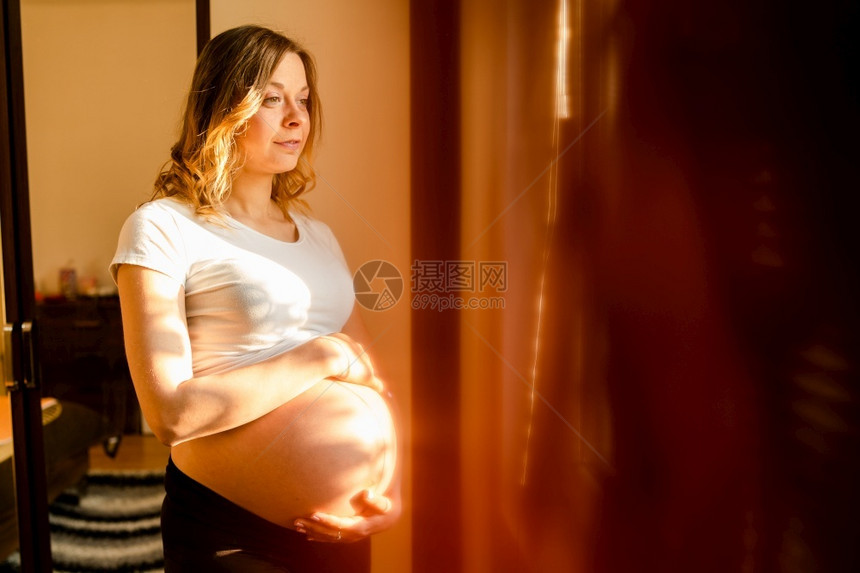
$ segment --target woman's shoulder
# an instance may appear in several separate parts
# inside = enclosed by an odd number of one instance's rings
[[[144,217],[173,216],[177,214],[186,216],[193,215],[194,211],[192,206],[182,201],[172,197],[161,197],[149,201],[138,206],[134,213]]]
[[[180,280],[184,280],[187,254],[186,241],[187,230],[182,228],[180,213],[183,207],[175,201],[158,199],[145,203],[133,211],[124,224],[120,232],[116,252],[110,266],[110,270],[115,281],[117,269],[123,264],[134,264],[156,270]]]
[[[184,225],[188,222],[195,222],[196,218],[193,206],[173,198],[166,197],[151,200],[138,206],[128,217],[127,224],[147,227],[153,226],[160,227],[167,225],[173,228]]]

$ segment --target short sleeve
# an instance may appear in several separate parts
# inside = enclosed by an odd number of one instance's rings
[[[110,265],[111,278],[116,282],[118,268],[123,264],[139,265],[162,273],[184,284],[186,280],[187,257],[181,232],[173,213],[156,202],[146,204],[135,211],[125,222],[120,232],[117,249]]]

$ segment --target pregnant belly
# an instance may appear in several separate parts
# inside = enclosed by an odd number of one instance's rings
[[[392,481],[396,459],[396,440],[394,423],[387,403],[378,393],[366,387],[325,380],[264,417],[236,429],[184,443],[174,448],[172,454],[177,465],[187,474],[239,505],[273,522],[290,528],[294,519],[318,511],[344,516],[356,514],[351,499],[366,488],[382,495]]]

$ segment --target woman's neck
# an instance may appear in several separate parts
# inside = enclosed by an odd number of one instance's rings
[[[232,216],[243,216],[253,218],[264,218],[272,213],[273,204],[271,197],[273,179],[271,175],[262,175],[256,176],[240,172],[233,181],[230,194],[224,204]]]
[[[253,178],[246,175],[234,179],[230,195],[223,205],[229,216],[258,232],[284,242],[296,242],[298,238],[298,230],[290,216],[282,211],[271,197],[272,181],[271,175],[266,178]]]

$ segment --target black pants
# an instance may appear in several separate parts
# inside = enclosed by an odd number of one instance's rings
[[[165,480],[166,495],[162,508],[161,520],[165,559],[165,573],[229,572],[246,573],[263,572],[366,573],[370,571],[370,540],[366,539],[355,543],[330,543],[309,541],[301,534],[274,524],[240,507],[181,472],[170,459],[167,468]]]

